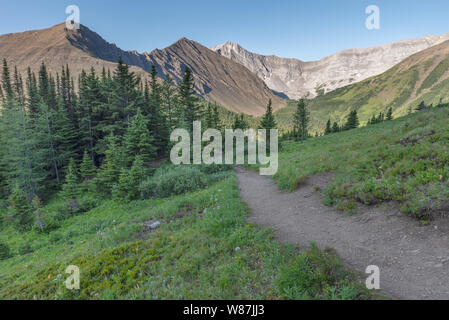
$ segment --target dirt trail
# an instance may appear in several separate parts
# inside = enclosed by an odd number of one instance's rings
[[[312,240],[321,248],[330,247],[335,249],[346,265],[363,273],[368,265],[377,265],[380,269],[380,285],[383,293],[391,297],[401,299],[449,299],[449,222],[445,220],[423,227],[417,221],[405,216],[393,209],[391,211],[377,207],[363,207],[363,213],[348,216],[322,204],[321,192],[314,191],[315,185],[324,188],[331,179],[331,174],[323,174],[310,177],[298,190],[292,193],[284,193],[280,191],[271,178],[261,176],[257,173],[246,171],[241,168],[236,168],[242,198],[252,209],[248,219],[266,228],[274,229],[276,240],[293,243],[307,248]]]

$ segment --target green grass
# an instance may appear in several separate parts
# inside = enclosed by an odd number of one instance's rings
[[[444,211],[449,202],[449,108],[437,107],[379,124],[317,138],[310,139],[303,143],[285,142],[279,154],[279,170],[274,178],[282,190],[295,190],[308,175],[331,171],[335,173],[333,180],[324,191],[326,204],[333,205],[355,201],[369,205],[381,202],[394,201],[399,203],[402,211],[422,219],[428,219]]]
[[[164,199],[139,200],[128,203],[110,200],[101,201],[97,207],[83,214],[64,219],[58,229],[46,234],[35,231],[19,233],[8,227],[3,227],[0,238],[10,246],[13,257],[0,261],[0,299],[343,299],[368,299],[373,297],[359,282],[356,276],[344,269],[339,260],[331,250],[321,251],[315,247],[305,252],[291,245],[282,245],[273,240],[273,233],[246,222],[247,206],[240,200],[237,179],[232,173],[229,177],[205,189]],[[78,265],[81,273],[81,287],[79,291],[71,291],[65,288],[65,270],[68,265]],[[47,212],[58,212],[62,200],[55,198],[43,210]],[[150,231],[142,224],[149,221],[162,221],[160,227]],[[30,244],[29,253],[20,252],[23,246]]]
[[[395,66],[384,73],[354,84],[343,87],[317,97],[308,101],[311,124],[309,130],[311,134],[323,133],[328,119],[341,125],[345,123],[346,118],[351,110],[357,110],[361,124],[365,124],[373,115],[377,115],[381,112],[387,113],[388,108],[392,108],[394,117],[405,116],[410,108],[414,109],[423,101],[428,105],[434,105],[449,102],[447,95],[449,88],[449,81],[444,77],[449,67],[449,59],[442,59],[438,56],[434,56],[424,61],[415,62],[411,67],[404,62]],[[291,130],[293,116],[296,106],[296,101],[289,101],[286,108],[280,110],[275,113],[277,123],[282,131]],[[441,60],[431,71],[430,69],[437,59]],[[418,85],[421,79],[422,83]]]

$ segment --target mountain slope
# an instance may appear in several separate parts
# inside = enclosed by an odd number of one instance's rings
[[[272,93],[265,83],[247,69],[239,64],[230,60],[195,42],[184,38],[167,48],[146,53],[140,54],[135,51],[123,51],[114,44],[109,43],[96,33],[84,26],[77,30],[67,30],[64,23],[47,29],[31,31],[0,36],[0,58],[6,58],[10,65],[17,65],[19,72],[23,74],[29,65],[36,72],[43,61],[46,65],[49,71],[54,74],[61,71],[61,66],[69,64],[73,75],[77,76],[83,69],[87,70],[93,67],[99,72],[103,67],[113,70],[118,59],[121,55],[124,62],[132,67],[133,71],[145,77],[154,63],[160,75],[170,74],[176,81],[180,81],[186,65],[192,69],[195,80],[195,88],[198,94],[206,99],[216,101],[230,110],[255,115],[262,114],[269,99],[273,100],[274,109],[279,109],[285,105],[285,101]]]
[[[322,59],[318,61],[306,62],[295,59],[259,55],[248,51],[235,43],[230,42],[210,48],[222,55],[243,65],[256,74],[273,90],[284,94],[293,99],[297,99],[306,95],[315,96],[321,93],[325,93],[350,84],[355,83],[384,72],[411,55],[443,42],[449,39],[449,33],[442,36],[429,36],[421,38],[404,40],[385,45],[362,49],[348,49]]]
[[[416,53],[382,74],[365,80],[361,82],[338,89],[309,101],[312,122],[311,131],[322,132],[328,119],[342,123],[349,112],[354,109],[358,109],[358,115],[363,125],[374,114],[384,112],[391,106],[395,117],[407,114],[410,108],[414,109],[423,101],[427,104],[449,103],[449,40],[423,51]],[[290,106],[277,112],[278,121],[285,127],[291,126],[291,117],[294,111],[294,105]]]

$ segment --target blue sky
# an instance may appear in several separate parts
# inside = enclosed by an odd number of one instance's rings
[[[79,6],[81,13],[81,23],[96,31],[108,41],[113,42],[124,50],[150,51],[155,48],[164,48],[184,36],[209,47],[229,40],[239,43],[248,50],[263,54],[274,54],[284,57],[293,57],[307,61],[319,59],[343,49],[379,45],[407,38],[414,38],[432,34],[441,34],[449,32],[449,1],[445,0],[300,0],[186,0],[154,1],[76,0],[8,1],[2,0],[0,15],[0,34],[45,28],[66,20],[65,7],[74,4]],[[380,30],[366,30],[365,25],[365,8],[369,5],[377,5],[380,9]]]

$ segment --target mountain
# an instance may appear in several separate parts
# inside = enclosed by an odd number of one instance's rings
[[[81,25],[79,30],[67,30],[64,23],[50,28],[19,33],[8,34],[0,36],[0,58],[6,58],[9,63],[18,67],[19,72],[23,74],[29,65],[36,72],[43,61],[51,73],[60,72],[62,66],[68,64],[71,69],[72,75],[78,75],[82,69],[89,70],[92,66],[99,72],[103,67],[113,70],[120,56],[126,64],[132,66],[132,70],[145,78],[154,63],[160,76],[168,74],[176,81],[180,81],[185,68],[189,67],[193,72],[197,94],[208,100],[217,102],[232,111],[255,115],[261,115],[264,111],[269,99],[273,101],[274,110],[285,106],[285,101],[273,93],[264,82],[246,68],[193,41],[183,38],[167,48],[161,50],[157,49],[150,52],[139,53],[135,51],[125,51],[106,41],[102,37],[85,26]]]
[[[308,102],[312,122],[311,131],[322,132],[329,118],[342,124],[350,111],[356,109],[363,125],[373,115],[381,112],[386,112],[390,106],[393,110],[394,117],[404,115],[413,110],[423,101],[427,105],[437,105],[443,103],[449,103],[449,41],[447,41],[417,53],[409,57],[384,73],[314,98]],[[295,108],[293,104],[275,113],[279,123],[286,127],[291,127],[291,118]]]
[[[232,60],[241,64],[259,76],[272,90],[284,94],[293,100],[307,95],[312,97],[355,83],[384,72],[411,55],[441,43],[449,39],[449,33],[441,36],[433,35],[421,38],[404,40],[385,45],[377,46],[364,49],[350,49],[342,51],[317,61],[307,62],[295,59],[261,55],[249,52],[236,43],[229,42],[210,48],[218,53]]]

